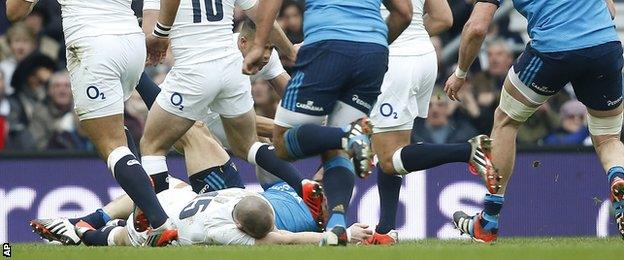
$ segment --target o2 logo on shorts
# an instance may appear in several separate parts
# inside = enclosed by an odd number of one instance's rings
[[[380,112],[382,116],[387,117],[393,117],[394,119],[398,119],[398,113],[396,112],[394,112],[394,110],[391,104],[387,103],[383,103],[380,107]]]
[[[106,99],[104,92],[100,92],[100,91],[97,87],[93,86],[89,86],[86,91],[87,96],[92,100],[99,99],[103,100]]]
[[[174,92],[171,97],[170,100],[171,103],[181,111],[183,111],[184,107],[182,104],[183,103],[183,99],[181,94],[177,92]]]

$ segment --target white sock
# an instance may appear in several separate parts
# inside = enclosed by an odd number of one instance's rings
[[[165,156],[142,156],[141,160],[142,160],[143,167],[148,175],[153,175],[164,172],[168,172],[168,170]]]
[[[257,165],[256,160],[256,156],[259,149],[266,144],[259,142],[255,142],[250,148],[248,152],[247,159],[248,162],[254,165]]]
[[[114,171],[116,163],[124,157],[128,155],[132,155],[134,157],[133,153],[131,151],[128,147],[124,146],[120,146],[122,147],[118,147],[112,151],[109,155],[107,159],[107,166],[112,173],[114,177],[115,175]]]
[[[404,167],[401,157],[401,153],[403,148],[396,150],[392,157],[393,164],[395,171],[401,175],[405,175],[409,173]]]

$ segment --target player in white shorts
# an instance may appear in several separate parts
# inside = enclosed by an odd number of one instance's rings
[[[272,50],[266,64],[258,73],[249,76],[251,82],[261,79],[267,81],[280,97],[281,97],[291,77],[285,70],[280,60],[279,55],[276,50]],[[255,26],[252,21],[246,19],[242,24],[240,32],[233,34],[233,40],[244,57],[253,43],[253,38],[255,34]],[[223,145],[226,149],[230,148],[219,114],[211,111],[203,121],[213,134]],[[256,116],[256,122],[259,136],[268,138],[272,137],[273,127],[273,120],[264,117]],[[269,53],[265,53],[267,56]]]
[[[124,131],[124,104],[137,84],[144,67],[146,57],[145,38],[131,8],[132,0],[105,0],[99,1],[57,0],[61,6],[62,21],[67,49],[67,68],[70,74],[76,112],[80,120],[81,127],[95,146],[101,157],[106,160],[109,168],[120,185],[138,206],[144,211],[152,226],[150,241],[154,246],[162,246],[176,239],[177,235],[160,204],[140,163],[128,147],[129,142]],[[35,1],[29,0],[8,0],[7,5],[13,19],[23,18],[31,11]],[[37,232],[46,233],[50,226],[33,222]],[[16,18],[15,13],[24,14]]]
[[[488,151],[484,145],[489,140],[485,135],[472,138],[469,143],[440,145],[420,143],[410,144],[411,134],[415,117],[427,118],[429,105],[437,74],[437,59],[434,47],[429,37],[443,32],[452,25],[452,14],[448,3],[443,0],[412,0],[414,16],[410,25],[389,48],[389,67],[382,84],[381,93],[371,112],[370,116],[373,126],[372,144],[379,161],[377,176],[381,207],[380,218],[375,234],[366,242],[370,244],[392,244],[397,242],[398,238],[396,231],[396,218],[402,175],[451,162],[468,162],[472,169],[483,175],[489,162],[484,153]],[[387,17],[388,11],[383,8],[381,13]]]
[[[142,160],[148,173],[152,175],[167,175],[167,168],[165,154],[177,139],[182,136],[195,121],[203,119],[210,110],[220,115],[233,154],[263,168],[284,180],[296,189],[297,193],[305,197],[302,191],[303,178],[292,165],[278,158],[270,145],[259,143],[255,126],[255,117],[249,79],[241,74],[242,56],[232,44],[232,23],[234,7],[238,6],[253,20],[257,6],[256,0],[231,0],[223,1],[219,4],[205,6],[192,0],[176,1],[164,0],[159,7],[157,0],[145,1],[144,9],[155,11],[160,7],[159,18],[152,35],[148,37],[149,55],[148,60],[152,63],[160,61],[167,47],[170,33],[173,56],[176,63],[161,86],[161,91],[148,116],[144,136],[141,141]],[[283,32],[276,23],[274,27],[274,42],[278,49],[294,57],[295,51]],[[265,49],[270,50],[271,46],[267,45]]]

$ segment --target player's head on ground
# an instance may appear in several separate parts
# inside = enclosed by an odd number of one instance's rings
[[[255,23],[251,20],[247,18],[243,22],[240,30],[240,34],[238,40],[238,47],[244,57],[250,51],[253,46],[256,32],[256,27]],[[274,47],[272,44],[268,43],[265,47],[265,51],[263,55],[263,61],[265,64],[269,61],[272,51]]]
[[[238,228],[247,234],[257,239],[265,237],[274,227],[274,214],[270,205],[264,200],[256,196],[247,196],[239,201],[234,208],[232,214]]]

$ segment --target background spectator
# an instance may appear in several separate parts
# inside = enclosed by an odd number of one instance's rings
[[[552,109],[549,103],[545,103],[536,111],[534,115],[529,118],[523,126],[521,126],[517,139],[518,143],[525,145],[539,145],[543,144],[542,139],[552,132],[558,127],[559,123],[559,117],[557,113]]]
[[[39,1],[25,21],[8,27],[2,27],[4,19],[0,21],[0,54],[0,150],[5,142],[5,149],[70,149],[91,151],[93,148],[78,126],[67,90],[66,73],[59,73],[50,78],[55,69],[64,67],[64,45],[59,4],[55,1]],[[526,20],[516,12],[506,13],[511,2],[505,2],[498,11],[500,17],[491,27],[477,61],[471,68],[460,102],[450,102],[438,88],[432,99],[429,119],[416,119],[414,135],[415,140],[438,143],[453,142],[462,142],[478,134],[487,134],[491,132],[494,112],[497,106],[501,87],[509,69],[529,39],[526,29]],[[554,96],[535,113],[522,128],[517,141],[524,146],[582,144],[585,125],[578,118],[578,104],[571,87],[567,86],[562,92]],[[473,8],[475,0],[448,0],[453,12],[454,24],[450,30],[431,39],[437,53],[438,63],[438,77],[436,82],[439,87],[454,70],[458,38]],[[293,44],[303,42],[304,0],[285,0],[277,20]],[[265,81],[259,80],[251,85],[257,114],[273,118],[280,99]],[[125,113],[126,125],[137,142],[142,134],[147,108],[135,93],[127,103]],[[157,84],[161,83],[174,63],[170,51],[164,63],[154,67],[149,67],[145,70]],[[244,12],[237,8],[234,18],[234,26],[246,18]],[[142,1],[133,1],[132,7],[136,15],[141,15]],[[282,60],[287,70],[294,64]]]
[[[413,140],[439,144],[448,143],[464,142],[478,134],[477,132],[464,118],[455,118],[451,117],[452,113],[452,109],[449,98],[439,89],[434,92],[429,105],[429,114],[426,120],[417,119],[414,125]]]
[[[285,1],[279,13],[278,22],[285,32],[287,36],[292,43],[301,43],[303,40],[303,8],[300,3],[293,1]]]
[[[270,118],[274,118],[277,107],[280,100],[278,95],[269,85],[267,81],[260,79],[258,79],[253,82],[252,87],[252,93],[254,100],[254,104],[255,110],[258,115],[264,116]]]
[[[36,145],[33,139],[29,134],[28,127],[32,122],[36,106],[43,105],[46,98],[46,85],[52,74],[56,69],[56,65],[53,60],[46,56],[39,53],[34,53],[27,57],[18,65],[15,73],[11,81],[12,85],[15,86],[15,93],[9,97],[10,105],[10,113],[8,118],[9,128],[9,139],[8,146],[12,149],[35,149]]]
[[[6,57],[0,63],[0,69],[3,73],[6,87],[5,91],[8,96],[14,92],[11,82],[13,74],[19,62],[32,53],[36,49],[35,35],[33,31],[23,23],[15,23],[7,32],[5,37],[9,52]]]
[[[31,122],[28,126],[28,132],[34,143],[34,148],[41,150],[48,149],[48,144],[53,136],[65,132],[74,132],[76,128],[74,119],[73,102],[69,74],[65,71],[60,71],[51,76],[47,91],[47,97],[45,103],[36,103],[33,109],[33,114]]]
[[[589,130],[586,123],[586,119],[587,109],[582,103],[576,100],[570,100],[563,104],[560,110],[561,124],[559,128],[556,131],[545,138],[544,144],[549,145],[591,145],[591,141],[589,135]]]

